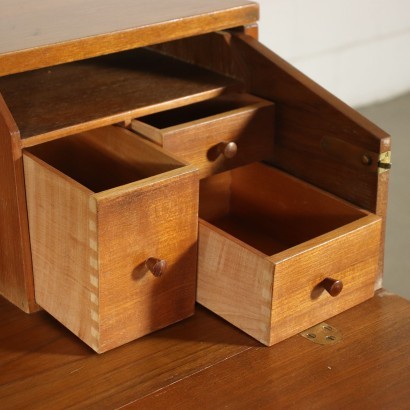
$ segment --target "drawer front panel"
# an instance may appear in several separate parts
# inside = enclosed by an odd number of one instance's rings
[[[192,172],[160,182],[142,192],[138,190],[127,195],[98,202],[98,231],[100,286],[100,332],[101,344],[100,349],[104,351],[194,314],[196,283],[197,237],[197,211],[198,183]],[[165,272],[156,278],[149,270],[145,262],[151,257],[166,261],[167,265]]]
[[[253,162],[272,159],[274,146],[274,134],[275,108],[272,103],[251,96],[237,97],[241,104],[249,103],[240,108],[197,120],[161,129],[138,120],[133,121],[132,128],[139,134],[154,141],[170,152],[183,159],[187,162],[196,166],[200,171],[200,178],[204,178],[210,175],[227,170]]]
[[[270,259],[274,262],[274,284],[272,298],[271,336],[269,344],[274,344],[327,319],[372,297],[374,293],[374,281],[378,266],[378,258],[380,250],[381,220],[377,216],[370,215],[336,231],[315,239],[293,249],[276,255]],[[323,282],[327,277],[343,282],[343,288],[340,294],[333,297],[323,287]]]

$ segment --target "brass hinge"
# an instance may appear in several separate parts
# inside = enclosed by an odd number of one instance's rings
[[[382,152],[379,156],[378,165],[378,173],[380,174],[387,171],[391,169],[392,164],[391,163],[391,151],[387,151],[383,153]]]
[[[333,344],[337,343],[342,340],[342,335],[340,331],[333,326],[323,322],[312,327],[300,333],[301,336],[315,343],[323,345]]]

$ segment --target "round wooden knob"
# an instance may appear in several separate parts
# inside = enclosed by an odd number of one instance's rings
[[[164,274],[167,268],[167,264],[166,260],[158,259],[159,258],[149,257],[145,262],[146,267],[148,268],[155,277],[159,277]]]
[[[325,278],[321,283],[322,287],[333,297],[334,297],[338,296],[341,292],[343,288],[343,284],[342,281],[331,278]]]
[[[218,146],[219,151],[224,157],[229,159],[235,157],[237,153],[237,150],[238,148],[236,143],[231,141],[232,142],[221,142]]]

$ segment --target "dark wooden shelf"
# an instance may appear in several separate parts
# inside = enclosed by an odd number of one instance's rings
[[[128,120],[135,117],[149,114],[165,109],[172,108],[211,98],[229,90],[241,90],[241,85],[235,80],[163,55],[147,49],[138,49],[13,75],[0,78],[0,90],[19,128],[23,146],[28,146],[95,127]]]

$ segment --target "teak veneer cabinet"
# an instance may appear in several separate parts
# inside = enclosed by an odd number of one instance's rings
[[[159,1],[155,5],[131,0],[73,3],[29,0],[20,8],[10,2],[1,2],[0,25],[0,293],[28,313],[44,308],[96,351],[103,352],[194,314],[195,300],[269,346],[372,297],[375,288],[381,287],[390,146],[389,136],[259,43],[257,37],[258,4],[241,0]]]

